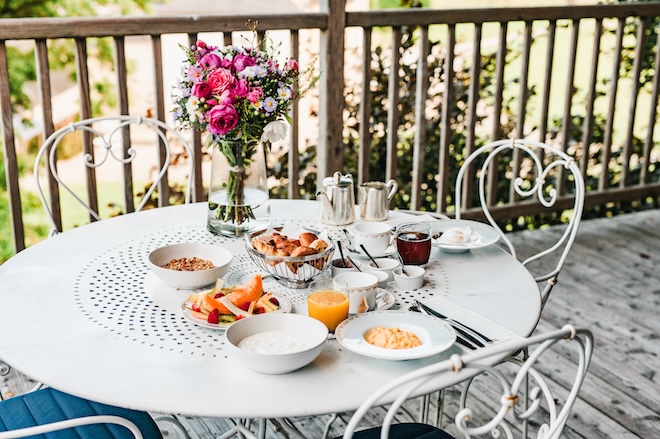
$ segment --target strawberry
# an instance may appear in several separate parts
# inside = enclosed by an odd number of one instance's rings
[[[241,320],[242,319],[246,317],[242,315],[236,315],[235,317],[235,321]]]
[[[265,308],[263,307],[258,307],[254,309],[253,314],[260,314],[265,313]]]
[[[279,307],[279,302],[275,297],[271,297],[269,300],[270,302]]]
[[[251,302],[244,302],[243,304],[238,307],[244,311],[248,311],[251,304]]]
[[[199,305],[195,303],[193,303],[191,307],[193,311],[200,312],[201,312],[201,309]]]
[[[215,294],[214,299],[217,299],[226,295],[222,292],[219,292]]]
[[[219,310],[216,308],[214,308],[209,314],[207,318],[207,322],[213,324],[218,324],[219,320]]]

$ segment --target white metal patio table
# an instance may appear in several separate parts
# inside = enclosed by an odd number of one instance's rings
[[[353,410],[381,384],[412,370],[444,358],[460,349],[456,346],[442,354],[418,360],[390,361],[371,358],[349,352],[333,339],[313,363],[291,374],[266,376],[246,368],[224,348],[223,332],[190,324],[181,314],[180,307],[191,291],[180,291],[162,284],[149,269],[145,260],[150,251],[165,244],[180,242],[209,242],[228,247],[235,255],[224,281],[237,284],[258,271],[245,252],[243,240],[215,236],[206,231],[206,203],[198,203],[149,210],[96,222],[59,234],[22,251],[0,267],[0,354],[10,365],[39,381],[78,396],[133,409],[186,415],[237,418],[272,418],[324,414]],[[406,309],[415,298],[421,300],[497,339],[529,335],[537,323],[541,306],[535,281],[523,266],[495,245],[466,253],[449,255],[433,249],[424,287],[414,292],[394,291],[399,308]],[[271,200],[274,223],[298,222],[319,228],[319,204],[313,201]],[[306,314],[306,290],[291,290],[270,279],[265,288],[288,296],[295,312]],[[458,377],[441,377],[426,388],[429,392],[455,383]],[[408,214],[392,211],[389,218],[395,222],[415,218]],[[330,228],[331,235],[340,237],[340,228]]]

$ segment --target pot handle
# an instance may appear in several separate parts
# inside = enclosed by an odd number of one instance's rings
[[[388,202],[390,202],[397,191],[398,190],[398,186],[397,182],[393,179],[392,179],[388,181],[387,186],[389,190],[388,198]]]

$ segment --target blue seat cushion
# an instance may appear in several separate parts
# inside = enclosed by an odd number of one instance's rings
[[[400,423],[398,424],[392,424],[390,428],[389,439],[455,439],[454,437],[439,429],[431,425],[420,423]],[[367,429],[355,432],[353,436],[354,439],[380,439],[381,427],[375,427],[373,428]]]
[[[151,416],[145,412],[121,408],[99,403],[73,396],[51,388],[45,388],[0,402],[0,431],[7,431],[87,416],[100,415],[113,415],[125,418],[136,424],[141,431],[145,439],[162,438],[160,431]],[[29,436],[34,438],[57,439],[113,439],[134,438],[129,430],[122,426],[114,424],[96,424],[62,430],[37,436]]]

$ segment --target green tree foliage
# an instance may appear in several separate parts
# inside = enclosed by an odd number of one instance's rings
[[[401,60],[410,60],[400,66],[400,110],[397,152],[397,179],[400,184],[399,192],[395,198],[395,207],[403,209],[410,209],[411,180],[414,137],[417,54],[414,44],[414,29],[404,29],[402,35]],[[436,186],[440,138],[440,115],[444,104],[440,84],[444,79],[444,55],[440,43],[431,41],[431,55],[427,58],[430,77],[429,100],[435,108],[425,123],[426,138],[421,210],[436,211]],[[370,146],[369,179],[385,181],[387,113],[388,109],[387,94],[390,72],[388,48],[376,47],[372,53],[371,108],[370,130],[372,134]],[[447,202],[451,210],[453,203],[453,184],[456,174],[464,159],[465,136],[468,131],[465,110],[468,106],[468,88],[472,80],[468,65],[454,73],[453,88],[454,101],[450,110],[451,130],[449,158],[449,194]],[[359,85],[349,85],[345,91],[346,101],[343,157],[345,171],[357,176],[359,140],[359,120],[361,91]],[[640,81],[642,86],[650,87],[655,69],[657,19],[648,24],[645,39],[643,69]],[[316,190],[315,146],[310,146],[301,158],[300,193],[301,198],[313,198]],[[479,100],[492,109],[495,71],[495,55],[483,55],[481,59],[480,90]],[[628,19],[625,31],[627,48],[622,52],[621,77],[631,77],[639,20]],[[584,214],[585,218],[612,215],[646,208],[647,199],[635,202],[615,203],[588,208]],[[587,105],[578,99],[583,93],[576,88],[574,94],[570,134],[571,143],[582,144],[585,116],[580,114]],[[553,213],[542,217],[524,217],[503,221],[502,226],[510,230],[535,227],[539,224],[552,224],[567,220],[561,213]],[[505,95],[502,107],[503,123],[500,134],[502,138],[508,137],[516,125],[515,101]],[[273,190],[273,197],[286,197],[287,154],[280,157],[274,169],[281,184]],[[603,143],[606,124],[606,115],[593,114],[592,143]],[[618,184],[620,178],[621,150],[612,153],[608,182],[611,187]],[[502,202],[508,202],[509,187],[505,182],[500,182],[497,199]],[[554,118],[549,121],[548,131],[552,134],[561,132],[562,118]],[[642,161],[638,160],[635,168],[630,172],[631,184],[638,184]],[[585,176],[587,190],[598,189],[599,179],[589,174]],[[636,137],[633,142],[633,154],[641,158],[644,141]],[[611,84],[607,80],[600,84],[598,92],[601,96],[608,92]],[[512,49],[506,58],[508,64],[522,54]],[[660,170],[651,168],[651,181],[660,181]],[[599,163],[602,155],[598,153],[589,160],[592,165]],[[490,140],[478,137],[475,142],[475,148]],[[418,2],[403,0],[404,6],[419,6]],[[527,92],[531,102],[536,92],[531,86]],[[508,159],[500,163],[501,169]]]
[[[149,11],[152,0],[14,0],[0,2],[0,18],[55,17],[127,15]],[[8,59],[12,105],[15,112],[31,108],[32,104],[29,98],[24,92],[24,83],[36,80],[36,73],[34,51],[31,47],[26,49],[19,46],[8,46]],[[66,42],[59,41],[49,46],[49,62],[52,70],[63,69],[68,69],[72,78],[75,82],[75,66],[74,47],[72,41]],[[108,39],[96,39],[96,45],[89,48],[90,56],[94,56],[112,70],[112,48]],[[109,97],[106,84],[95,84],[99,101]]]

